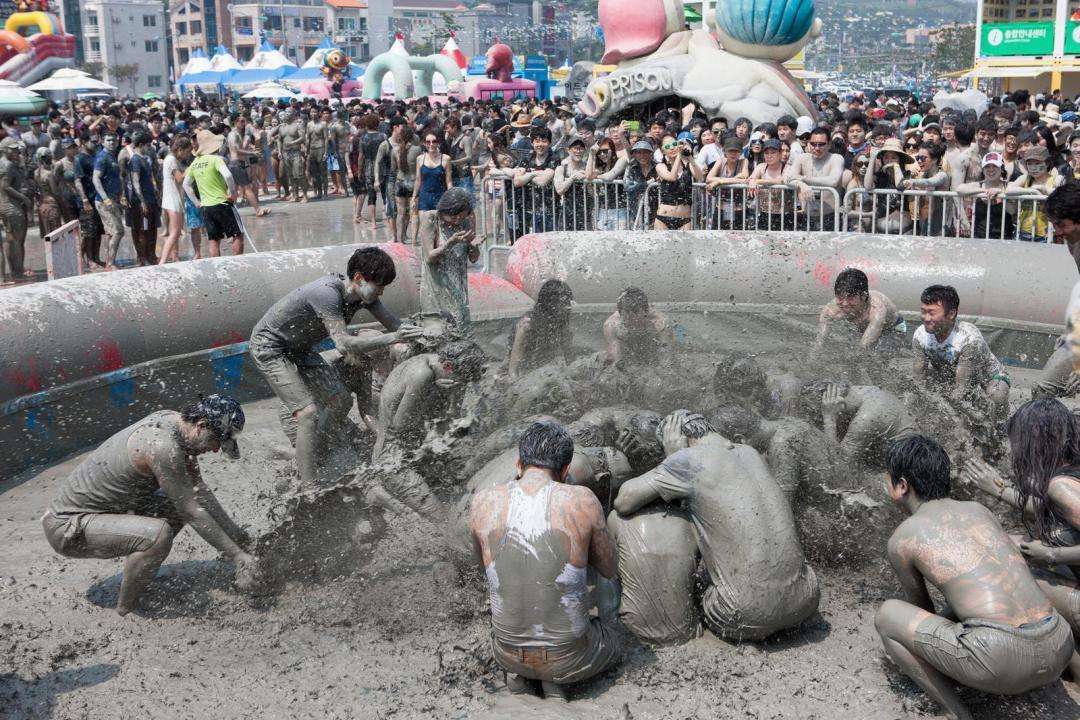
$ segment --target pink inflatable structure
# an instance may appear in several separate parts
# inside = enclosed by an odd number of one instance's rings
[[[464,81],[459,96],[465,98],[473,98],[478,100],[524,98],[536,98],[537,86],[535,81],[512,77],[513,65],[513,53],[509,46],[498,42],[487,50],[486,79],[473,79]]]

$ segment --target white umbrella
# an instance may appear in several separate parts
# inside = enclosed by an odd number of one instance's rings
[[[50,77],[33,84],[27,88],[36,91],[68,91],[91,90],[101,90],[112,91],[117,89],[116,87],[87,75],[76,72],[66,72],[62,69],[57,71]]]
[[[290,99],[297,98],[297,95],[278,83],[272,82],[267,82],[259,85],[252,90],[244,94],[242,97],[248,99],[280,99],[285,98]]]

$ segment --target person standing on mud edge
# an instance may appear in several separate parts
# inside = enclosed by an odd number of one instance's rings
[[[363,354],[399,341],[418,337],[423,333],[420,328],[403,324],[381,303],[380,296],[396,277],[396,268],[390,256],[378,247],[363,247],[354,252],[347,265],[347,276],[331,274],[295,289],[272,306],[254,327],[249,346],[254,363],[291,414],[296,426],[296,458],[301,487],[311,487],[315,480],[320,426],[326,437],[334,437],[338,428],[344,424],[352,404],[352,397],[336,371],[314,349],[328,337],[344,356]],[[360,309],[366,310],[390,332],[376,337],[357,337],[347,333],[347,324]]]
[[[236,197],[236,185],[225,160],[219,153],[225,139],[207,130],[200,130],[196,137],[198,146],[196,158],[187,169],[183,186],[186,195],[198,208],[207,233],[210,257],[220,257],[220,242],[227,237],[232,239],[232,255],[243,255],[244,241],[234,204]]]
[[[483,564],[490,596],[493,653],[497,663],[507,674],[507,686],[513,694],[538,694],[537,681],[544,696],[567,701],[567,686],[595,677],[618,660],[621,650],[612,628],[620,601],[615,549],[608,532],[601,504],[587,487],[565,484],[575,450],[567,429],[555,422],[537,422],[524,432],[518,443],[517,474],[477,494],[470,507],[469,524],[475,552]],[[586,576],[590,567],[597,571],[599,617],[593,617]]]
[[[106,251],[106,270],[116,270],[115,262],[119,247],[124,235],[124,226],[122,216],[123,188],[117,156],[119,149],[119,139],[115,133],[106,133],[103,138],[102,148],[95,158],[92,178],[95,191],[95,204],[105,232],[109,239]]]
[[[124,569],[116,609],[121,616],[137,609],[140,597],[172,549],[173,538],[188,524],[206,541],[236,564],[236,585],[243,590],[253,589],[258,584],[258,560],[244,550],[250,537],[233,522],[201,479],[197,456],[218,451],[235,460],[240,457],[236,439],[246,421],[240,404],[230,396],[210,395],[180,411],[160,410],[112,436],[88,456],[63,483],[59,493],[41,519],[46,538],[56,552],[66,557],[104,559],[124,557]]]
[[[28,222],[28,214],[32,203],[27,194],[25,174],[23,167],[23,144],[13,138],[5,138],[0,144],[0,221],[3,227],[3,247],[8,270],[12,280],[20,280],[33,274],[24,268],[25,241]]]

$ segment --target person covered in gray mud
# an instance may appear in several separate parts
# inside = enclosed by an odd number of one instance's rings
[[[991,466],[981,460],[968,460],[961,473],[961,479],[995,499],[1022,510],[1022,517],[1028,536],[1015,538],[1021,553],[1031,566],[1036,582],[1073,629],[1074,637],[1080,637],[1080,491],[1080,421],[1074,413],[1056,399],[1040,398],[1027,402],[1011,416],[1006,426],[1010,447],[1014,483],[1009,483]],[[1080,683],[1080,656],[1074,655],[1070,663],[1074,682]]]
[[[708,418],[710,425],[721,435],[735,442],[748,445],[764,456],[774,477],[790,503],[800,491],[818,487],[835,488],[840,482],[852,480],[843,454],[838,443],[807,422],[798,418],[784,417],[774,420],[763,419],[748,409],[737,406],[727,406],[712,411]]]
[[[737,405],[746,405],[762,416],[771,419],[798,414],[804,381],[789,373],[768,373],[750,356],[738,354],[722,355],[718,360],[713,380],[714,402],[716,406]]]
[[[380,396],[376,443],[373,452],[373,460],[398,460],[404,449],[422,442],[426,432],[425,422],[442,416],[448,391],[479,379],[485,368],[488,358],[474,342],[458,340],[441,345],[437,351],[416,355],[397,365],[386,378]]]
[[[508,371],[511,380],[538,367],[553,363],[560,359],[569,364],[573,357],[573,333],[570,324],[573,296],[571,288],[564,281],[552,278],[545,281],[540,287],[533,309],[521,318],[516,326],[510,354]]]
[[[1069,182],[1055,189],[1047,198],[1043,210],[1053,227],[1055,240],[1064,240],[1080,272],[1080,183]],[[1066,340],[1071,327],[1066,334],[1059,338],[1055,346],[1055,350],[1045,365],[1040,378],[1032,387],[1032,397],[1073,397],[1080,391],[1080,375],[1074,371],[1073,353]],[[1071,323],[1071,313],[1066,323]]]
[[[653,468],[663,460],[663,449],[657,437],[656,430],[663,418],[657,413],[625,405],[598,408],[588,411],[567,427],[577,444],[586,447],[611,447],[617,449],[636,471],[641,472]]]
[[[462,332],[469,333],[471,325],[468,296],[468,264],[479,260],[483,236],[477,236],[472,196],[463,188],[449,188],[439,200],[435,212],[424,215],[418,224],[424,262],[421,278],[421,308],[424,313],[449,312]]]
[[[954,682],[985,692],[1004,695],[1019,695],[1056,681],[1074,654],[1073,632],[1037,584],[1021,554],[992,512],[978,503],[950,499],[950,459],[938,444],[920,435],[910,435],[889,446],[885,489],[891,499],[908,517],[897,527],[888,543],[889,559],[907,598],[887,600],[876,613],[875,624],[887,656],[954,720],[973,719],[954,688]],[[939,589],[949,609],[937,612],[927,584]]]
[[[693,526],[686,511],[655,502],[625,517],[612,510],[608,516],[608,529],[616,547],[622,592],[619,613],[621,623],[643,642],[653,645],[667,645],[683,643],[699,635],[701,623],[694,592],[699,555]]]
[[[667,316],[651,307],[646,293],[638,287],[627,287],[618,298],[615,312],[605,320],[603,327],[607,361],[616,364],[656,364],[668,366],[672,359],[675,346],[674,326]]]
[[[347,265],[347,277],[331,274],[295,289],[273,305],[254,326],[249,346],[255,364],[289,412],[295,425],[296,462],[301,487],[309,487],[315,482],[319,437],[338,438],[352,404],[352,398],[336,372],[316,351],[318,345],[329,338],[342,355],[361,354],[423,335],[423,329],[410,325],[403,325],[380,301],[384,289],[397,277],[394,262],[387,253],[377,247],[365,247],[354,251]],[[366,310],[390,332],[379,335],[350,335],[346,325],[360,309]]]
[[[614,503],[615,511],[626,517],[662,498],[667,504],[683,501],[694,526],[696,540],[711,581],[701,600],[706,626],[719,637],[735,640],[761,640],[781,630],[801,624],[817,611],[821,593],[815,573],[807,564],[797,536],[795,521],[789,502],[761,456],[750,446],[737,444],[715,432],[703,416],[680,409],[666,418],[659,432],[667,458],[659,467],[624,483]]]
[[[825,347],[835,326],[843,324],[848,330],[857,332],[859,337],[857,346],[860,351],[874,350],[887,353],[896,353],[901,349],[903,337],[906,333],[906,324],[892,300],[879,291],[870,289],[868,278],[862,270],[849,267],[838,274],[834,283],[834,300],[823,307],[819,317],[819,331],[814,349],[819,354]],[[834,337],[832,344],[838,342]]]
[[[922,325],[915,331],[912,342],[912,349],[915,354],[913,377],[917,387],[938,389],[953,401],[972,399],[980,395],[984,396],[992,417],[1002,419],[1007,415],[1011,378],[998,359],[994,356],[982,334],[973,323],[957,320],[960,301],[957,291],[951,286],[934,285],[925,289],[920,297]]]
[[[219,451],[232,458],[240,458],[236,438],[246,422],[240,404],[228,396],[210,395],[180,411],[160,410],[110,437],[80,463],[63,484],[42,518],[44,533],[53,550],[66,557],[80,559],[126,558],[116,609],[121,617],[139,608],[139,599],[172,549],[173,539],[188,524],[207,542],[236,564],[236,586],[245,591],[256,589],[259,581],[258,559],[244,549],[251,539],[225,512],[210,489],[202,481],[197,456]]]
[[[507,673],[507,685],[512,693],[532,693],[566,701],[568,686],[590,679],[616,663],[622,653],[613,628],[619,601],[618,562],[600,502],[588,489],[566,484],[575,447],[567,429],[556,423],[536,423],[520,437],[515,475],[476,494],[470,507],[469,522],[475,552],[485,572],[490,599],[494,661]],[[595,571],[599,593],[591,594],[588,588],[589,569]],[[593,597],[598,598],[598,617],[591,617]]]
[[[888,444],[909,430],[911,425],[903,403],[897,396],[887,390],[871,385],[849,385],[843,382],[813,381],[803,387],[801,415],[816,424],[820,424],[828,438],[839,443],[846,457],[850,460],[871,467],[882,467]]]

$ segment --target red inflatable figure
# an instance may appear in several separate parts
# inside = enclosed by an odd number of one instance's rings
[[[511,48],[504,44],[498,42],[485,53],[488,60],[486,70],[486,76],[490,79],[505,83],[511,82],[511,76],[513,69],[513,56]]]

